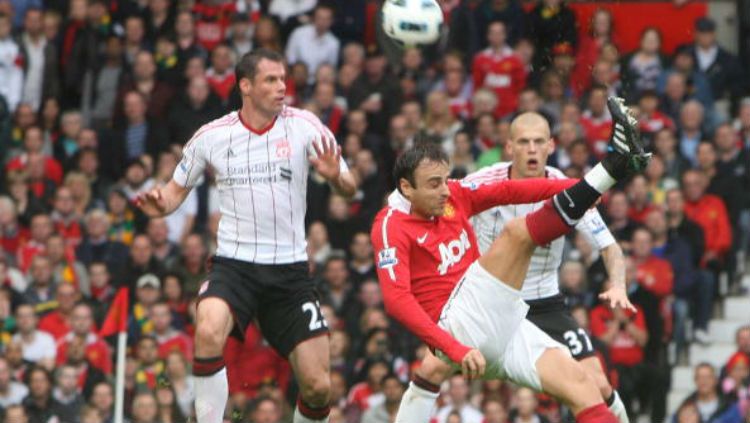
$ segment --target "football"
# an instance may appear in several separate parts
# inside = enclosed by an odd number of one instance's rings
[[[427,45],[436,42],[440,36],[443,19],[443,14],[437,0],[386,0],[382,8],[382,24],[385,34],[400,45],[409,46]]]

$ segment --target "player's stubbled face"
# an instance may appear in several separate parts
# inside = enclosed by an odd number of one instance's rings
[[[286,71],[284,63],[265,59],[261,59],[258,65],[257,72],[251,84],[248,84],[248,94],[255,107],[262,112],[270,115],[274,115],[280,113],[283,107],[286,90]]]
[[[445,206],[450,195],[447,183],[449,172],[449,167],[447,163],[430,161],[423,160],[417,167],[414,172],[415,187],[411,187],[405,193],[412,205],[412,211],[416,214],[426,217],[440,216],[443,215]]]
[[[511,178],[520,178],[543,177],[547,159],[553,147],[548,128],[544,125],[534,125],[519,128],[513,136],[509,144],[513,158]]]

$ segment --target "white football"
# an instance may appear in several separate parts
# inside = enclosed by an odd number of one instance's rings
[[[385,33],[392,39],[405,46],[414,46],[431,44],[437,41],[440,35],[443,18],[442,10],[436,0],[386,0],[382,8],[382,26]]]

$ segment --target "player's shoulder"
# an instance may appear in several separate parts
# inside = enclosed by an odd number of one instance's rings
[[[280,114],[281,117],[292,121],[296,121],[307,122],[316,125],[320,125],[321,121],[319,117],[310,111],[303,109],[290,106],[284,106]]]
[[[194,134],[190,141],[208,138],[224,131],[229,127],[237,123],[240,119],[237,111],[232,111],[232,112],[211,121],[201,126]]]
[[[489,166],[485,167],[468,175],[462,179],[463,182],[479,184],[484,183],[493,182],[499,180],[504,180],[508,179],[508,171],[512,162],[499,162]]]

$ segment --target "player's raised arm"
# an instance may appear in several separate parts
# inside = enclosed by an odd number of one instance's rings
[[[375,256],[376,266],[386,312],[431,347],[435,348],[443,352],[454,362],[461,363],[465,355],[469,352],[470,348],[460,343],[437,325],[417,301],[411,290],[410,259],[410,242],[406,233],[396,227],[397,223],[392,221],[394,210],[380,212],[385,214],[378,217],[374,223],[371,235]]]
[[[322,137],[319,142],[313,142],[313,147],[316,155],[310,158],[312,164],[316,171],[328,181],[338,193],[347,197],[351,197],[356,193],[357,185],[356,181],[343,160],[341,154],[341,148],[332,137]]]
[[[484,183],[466,180],[453,183],[459,188],[451,190],[453,194],[467,203],[470,208],[470,215],[477,214],[492,207],[510,204],[522,204],[533,203],[547,199],[564,190],[571,187],[577,183],[578,179],[560,179],[535,178],[531,179],[512,180]]]

